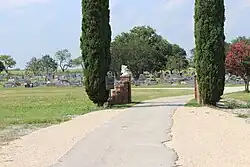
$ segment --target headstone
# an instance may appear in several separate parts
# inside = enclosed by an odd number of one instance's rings
[[[113,72],[108,71],[110,72],[107,72],[107,75],[105,79],[106,79],[106,90],[109,90],[114,89],[114,77],[112,73]]]
[[[131,72],[130,71],[126,65],[122,65],[121,68],[121,72],[122,76],[121,74],[122,77],[127,76],[131,76]]]

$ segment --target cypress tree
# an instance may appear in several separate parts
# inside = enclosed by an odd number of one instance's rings
[[[225,84],[225,51],[224,42],[225,40],[224,31],[225,13],[224,0],[195,0],[195,13],[194,17],[195,23],[195,60],[197,73],[197,77],[201,99],[203,104],[216,105],[220,98],[223,93]]]
[[[105,84],[105,77],[109,69],[110,61],[110,53],[111,31],[109,21],[109,0],[82,0],[82,33],[80,38],[82,55],[85,67],[84,73],[85,77],[85,89],[90,99],[99,106],[103,105],[108,99],[109,93],[106,89]]]

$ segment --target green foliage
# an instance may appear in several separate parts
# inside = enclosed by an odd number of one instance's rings
[[[81,56],[79,57],[78,57],[72,60],[72,65],[75,67],[79,67],[80,65],[83,70],[84,68],[84,64],[82,56]]]
[[[26,72],[26,74],[30,74],[30,73],[34,75],[40,75],[41,73],[41,61],[35,57],[34,58],[33,56],[29,62],[27,62],[25,70]]]
[[[236,39],[232,40],[232,42],[230,43],[234,44],[238,42],[244,42],[249,45],[250,45],[250,37],[246,38],[248,37],[242,36],[237,37]]]
[[[41,71],[46,72],[46,74],[54,73],[57,69],[58,65],[54,59],[49,55],[48,54],[43,56],[42,57],[40,60],[41,67]]]
[[[234,100],[230,100],[230,101],[223,102],[225,103],[225,107],[226,106],[230,109],[245,109],[250,108],[250,103],[246,103],[246,104],[238,102],[239,101]]]
[[[229,50],[230,44],[231,43],[226,42],[225,43],[225,53],[226,55]]]
[[[168,58],[168,61],[167,66],[171,73],[172,75],[173,71],[173,70],[177,70],[180,74],[181,72],[181,71],[187,68],[189,64],[187,57],[186,57],[187,55],[185,50],[179,46],[175,44],[173,45],[172,46],[171,54]]]
[[[209,0],[211,1],[203,0],[195,0],[195,17],[194,15],[195,23],[195,59],[199,89],[202,101],[202,103],[211,105],[215,105],[220,100],[220,96],[223,94],[225,82],[225,65],[224,67],[225,59],[225,44],[224,27],[225,15],[224,0]]]
[[[12,68],[16,65],[16,61],[9,55],[0,55],[0,60],[4,65],[6,70],[10,69],[8,68]]]
[[[242,114],[238,113],[237,116],[240,118],[245,118],[243,119],[248,118],[250,117],[250,115],[248,114]]]
[[[165,68],[167,60],[167,56],[170,55],[171,50],[171,46],[168,41],[164,39],[159,35],[158,35],[154,29],[148,26],[136,26],[128,32],[124,33],[124,32],[117,36],[115,38],[111,45],[111,70],[119,76],[122,64],[127,65],[133,74],[134,78],[138,79],[139,75],[145,71],[152,72],[157,72]]]
[[[238,101],[242,101],[246,103],[250,103],[250,97],[249,93],[243,92],[244,91],[240,92],[236,92],[228,94],[226,94],[222,97],[225,98],[234,99]]]
[[[55,55],[55,59],[57,60],[59,66],[63,72],[69,68],[70,67],[72,67],[72,58],[71,60],[72,55],[71,54],[67,49],[65,49],[57,51]]]
[[[201,107],[203,106],[199,104],[196,100],[197,99],[193,99],[191,100],[185,104],[185,107]]]
[[[95,103],[99,105],[103,105],[107,101],[109,94],[105,87],[105,77],[109,69],[111,59],[110,56],[111,29],[109,22],[109,0],[99,1],[101,0],[82,0],[82,32],[80,40],[81,42],[81,48],[85,69],[84,71],[85,75],[85,88],[88,95],[91,100]]]

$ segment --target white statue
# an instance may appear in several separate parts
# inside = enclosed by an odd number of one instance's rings
[[[122,75],[120,76],[127,76],[131,75],[131,73],[127,66],[126,65],[122,65],[121,68],[121,73]]]

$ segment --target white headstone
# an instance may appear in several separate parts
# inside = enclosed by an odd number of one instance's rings
[[[127,66],[126,65],[122,65],[121,68],[121,73],[122,75],[120,76],[129,76],[130,74],[130,72]]]

